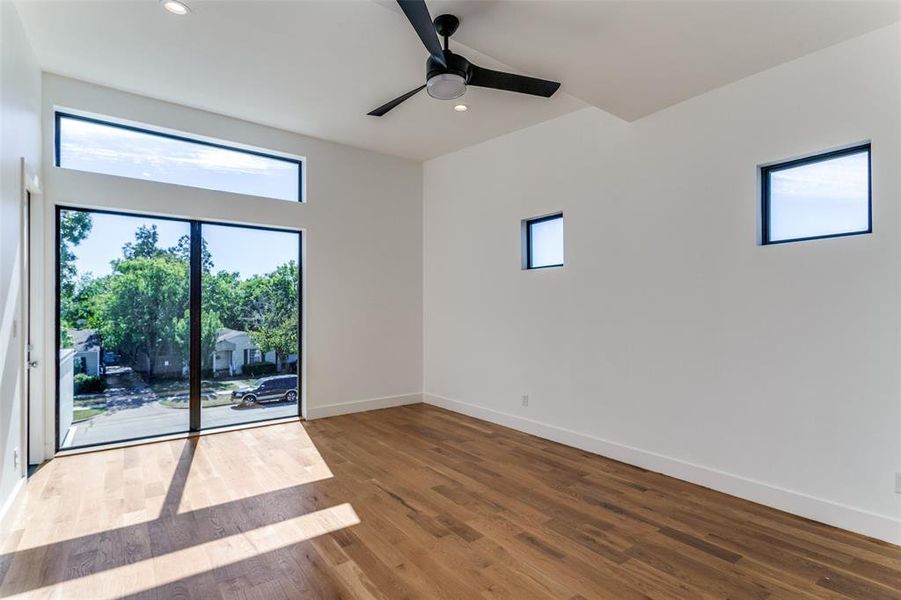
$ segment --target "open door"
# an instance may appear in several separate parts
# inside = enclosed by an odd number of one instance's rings
[[[34,207],[41,194],[40,180],[23,158],[20,163],[21,185],[20,258],[20,313],[21,347],[20,354],[23,358],[21,377],[21,447],[25,455],[19,457],[19,466],[22,475],[26,475],[28,466],[43,461],[42,453],[37,456],[32,452],[31,419],[36,404],[40,403],[40,379],[37,370],[40,365],[35,351],[32,315],[37,313],[33,305],[33,238],[32,234]]]

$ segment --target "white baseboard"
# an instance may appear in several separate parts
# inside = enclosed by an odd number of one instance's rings
[[[422,393],[414,393],[402,395],[374,398],[342,403],[320,406],[308,406],[306,418],[310,420],[358,412],[422,403]]]
[[[10,520],[14,515],[12,509],[18,500],[21,493],[24,489],[27,479],[26,477],[20,477],[16,482],[8,497],[0,508],[0,536],[5,536],[10,530]]]
[[[817,521],[901,546],[901,520],[881,515],[714,469],[578,432],[472,404],[431,394],[424,393],[423,402],[487,421],[673,477]]]

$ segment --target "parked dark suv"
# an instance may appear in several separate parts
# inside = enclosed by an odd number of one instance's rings
[[[256,402],[279,401],[297,402],[297,387],[298,379],[296,375],[281,375],[267,377],[259,379],[256,386],[238,389],[232,392],[232,399],[241,399],[244,404],[251,404]]]

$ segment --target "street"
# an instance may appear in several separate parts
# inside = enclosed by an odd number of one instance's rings
[[[169,408],[161,405],[157,399],[136,407],[106,413],[74,424],[62,447],[69,447],[112,442],[153,435],[163,435],[187,431],[189,415],[188,409]],[[273,402],[265,404],[239,408],[231,405],[203,408],[201,414],[201,421],[204,429],[268,419],[297,416],[298,412],[298,403]]]

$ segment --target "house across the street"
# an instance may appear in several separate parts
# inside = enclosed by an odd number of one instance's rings
[[[273,350],[264,354],[254,342],[248,332],[226,328],[221,328],[218,332],[212,364],[214,375],[239,375],[243,373],[244,366],[265,363],[276,364],[276,354]],[[281,356],[282,362],[279,367],[296,362],[297,358],[296,354],[290,354],[285,361]]]
[[[102,371],[102,344],[99,332],[95,329],[72,329],[67,332],[72,342],[72,346],[75,352],[73,359],[74,369],[75,373],[84,373],[91,376],[98,377]]]
[[[253,341],[248,332],[221,327],[218,331],[212,363],[214,374],[220,376],[233,376],[245,374],[245,366],[265,363],[276,364],[277,359],[275,351],[263,353]],[[101,335],[97,329],[72,329],[68,331],[74,352],[73,361],[75,373],[85,373],[92,376],[100,376],[104,371],[104,364],[110,364],[119,358],[115,353],[104,352]],[[163,352],[154,358],[154,370],[157,375],[180,373],[183,367],[181,355],[176,352]],[[280,355],[277,367],[273,368],[273,372],[281,372],[291,365],[296,363],[297,355],[291,354],[286,357]],[[140,357],[137,364],[127,364],[137,371],[146,372],[148,365],[147,357]],[[110,360],[104,362],[104,354],[110,355]]]

